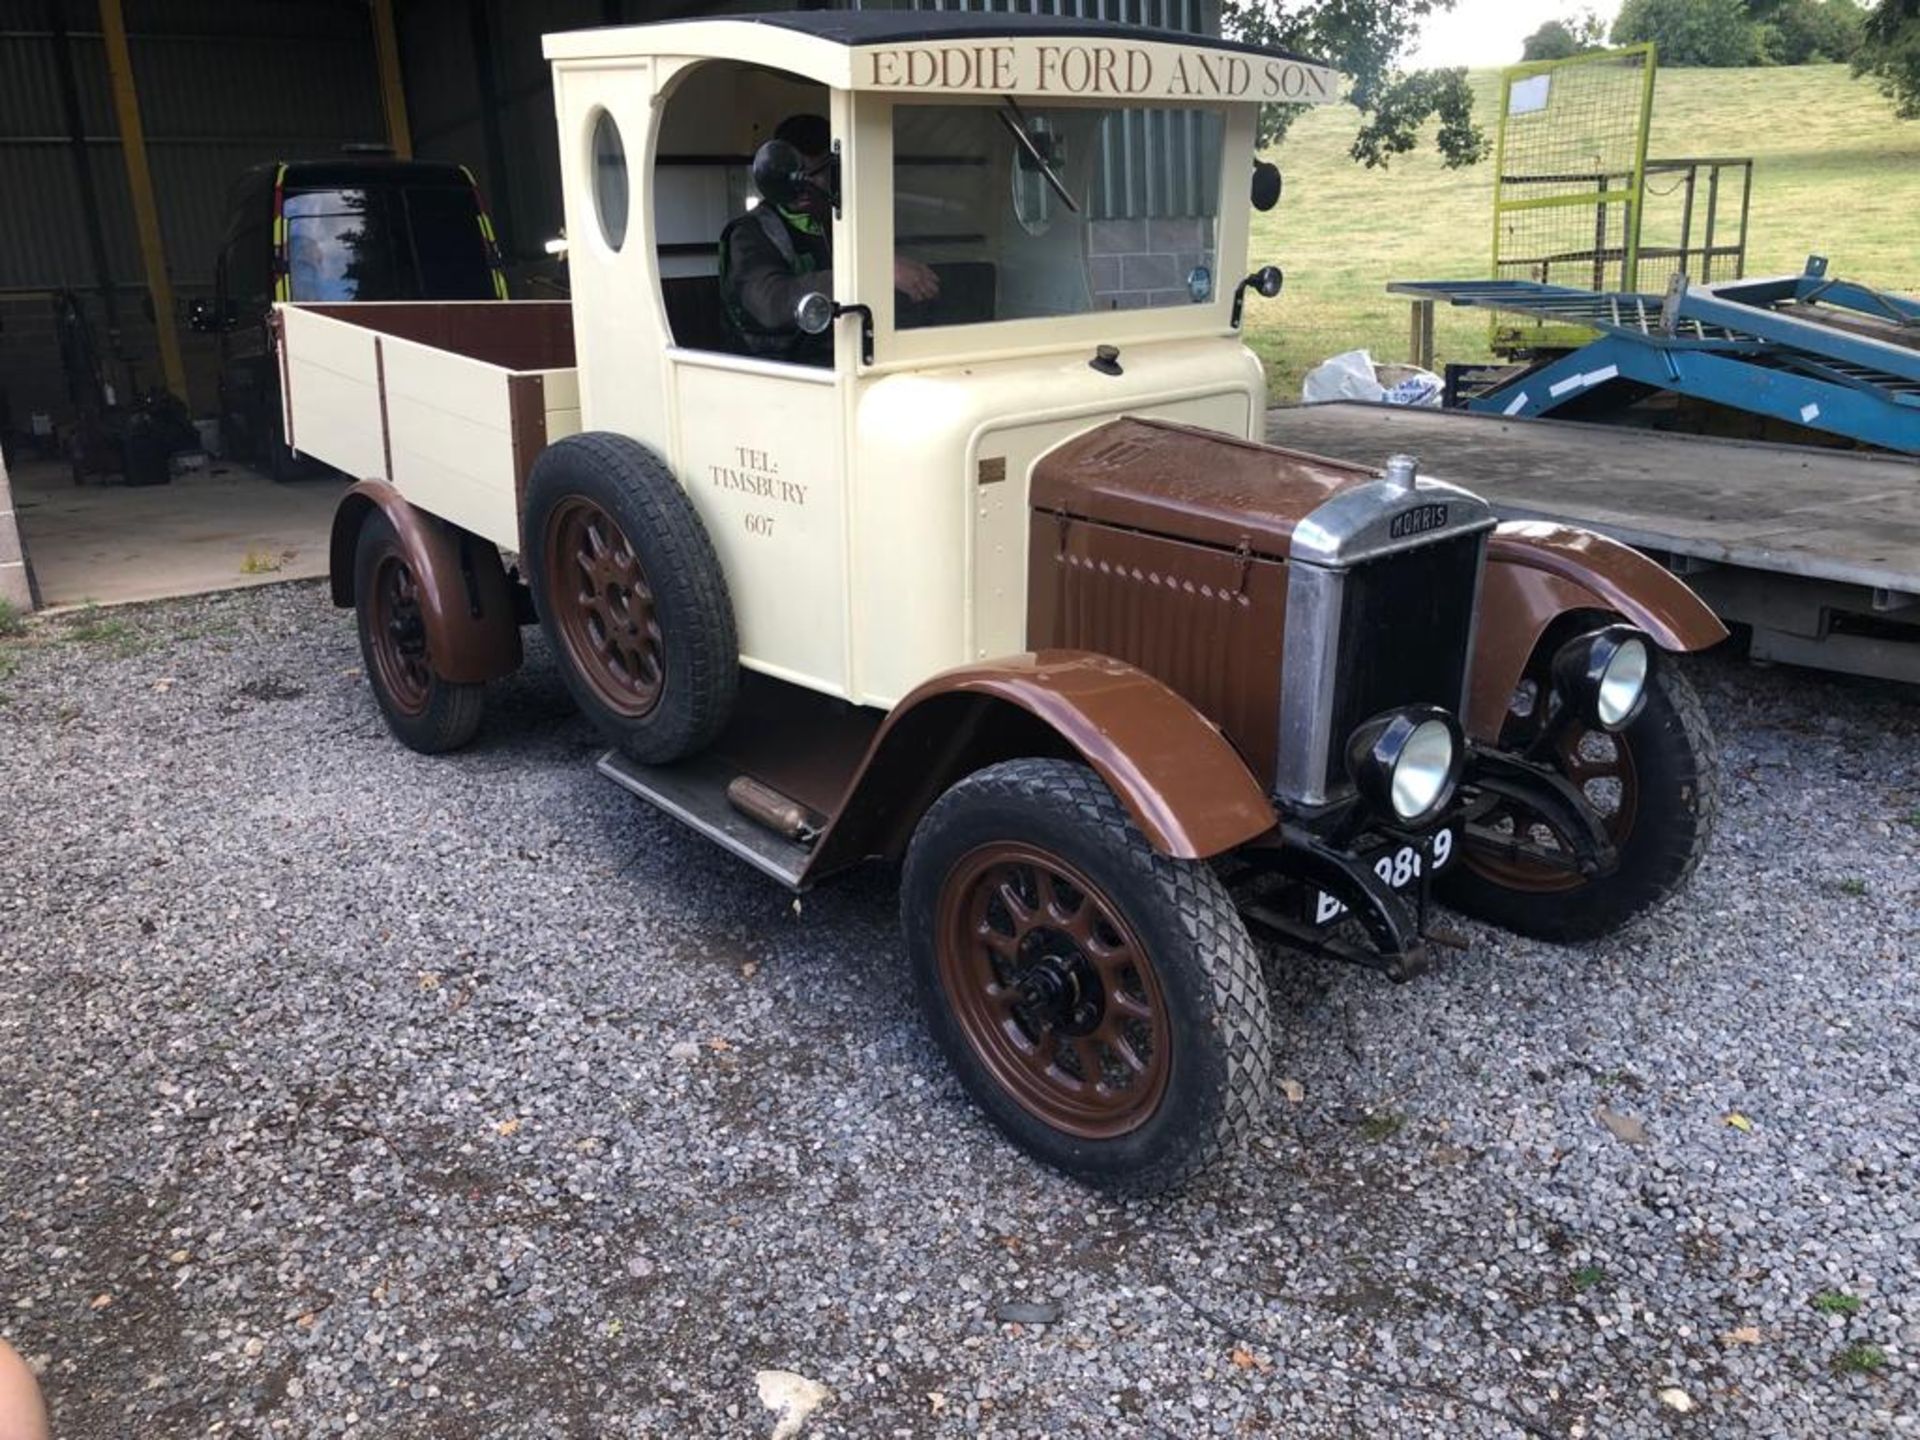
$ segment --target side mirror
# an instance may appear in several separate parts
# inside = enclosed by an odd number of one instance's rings
[[[1271,162],[1255,159],[1251,181],[1251,201],[1255,209],[1264,212],[1271,211],[1280,201],[1283,191],[1283,178],[1278,167]]]
[[[856,315],[861,319],[862,364],[872,365],[874,357],[874,329],[871,308],[864,304],[842,304],[815,290],[802,297],[795,305],[794,320],[796,327],[805,334],[816,335],[823,333],[833,321],[846,314]]]
[[[785,141],[770,138],[756,150],[751,167],[751,175],[757,191],[768,202],[778,205],[790,205],[799,198],[807,184],[805,160],[796,147]]]
[[[834,320],[836,307],[830,297],[818,290],[803,296],[796,304],[794,312],[794,324],[804,334],[817,335],[825,332]]]
[[[1267,265],[1249,275],[1236,285],[1231,316],[1231,325],[1237,329],[1241,324],[1245,294],[1250,287],[1266,298],[1275,298],[1281,291],[1284,284],[1284,274],[1278,266]]]

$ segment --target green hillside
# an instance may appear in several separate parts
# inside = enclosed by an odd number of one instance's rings
[[[1287,273],[1287,289],[1278,301],[1249,300],[1248,340],[1266,362],[1275,399],[1297,398],[1300,376],[1318,360],[1344,349],[1369,347],[1378,361],[1406,358],[1408,306],[1382,289],[1390,279],[1485,277],[1490,261],[1492,165],[1448,172],[1430,146],[1395,160],[1389,170],[1367,170],[1348,159],[1355,113],[1344,105],[1306,115],[1274,155],[1287,177],[1281,207],[1254,220],[1252,263],[1279,262]],[[1920,293],[1920,122],[1898,122],[1876,90],[1837,65],[1782,69],[1664,70],[1658,77],[1650,157],[1751,155],[1755,160],[1748,274],[1798,272],[1810,251],[1829,255],[1837,273],[1895,289]],[[1441,359],[1467,360],[1485,355],[1486,314],[1441,311],[1437,339]],[[1477,112],[1491,135],[1495,122],[1495,74],[1476,74]]]

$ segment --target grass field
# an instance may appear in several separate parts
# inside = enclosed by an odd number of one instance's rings
[[[1248,340],[1267,364],[1274,398],[1293,399],[1306,369],[1332,353],[1365,346],[1379,361],[1406,359],[1408,304],[1383,292],[1390,279],[1483,278],[1489,271],[1492,228],[1492,163],[1449,172],[1430,145],[1382,170],[1366,170],[1348,158],[1356,113],[1343,105],[1308,114],[1273,155],[1286,174],[1286,196],[1276,211],[1254,218],[1252,263],[1279,263],[1287,273],[1287,289],[1278,301],[1249,300]],[[1837,65],[1776,69],[1662,71],[1658,79],[1649,157],[1750,155],[1756,159],[1747,274],[1798,273],[1810,251],[1829,255],[1836,273],[1909,293],[1920,292],[1920,122],[1898,122],[1878,92]],[[1439,358],[1468,361],[1485,356],[1486,312],[1442,310],[1436,319]],[[1477,113],[1491,137],[1497,124],[1497,76],[1476,73]]]

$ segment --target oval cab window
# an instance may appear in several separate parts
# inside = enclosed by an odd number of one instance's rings
[[[592,141],[593,193],[598,220],[606,242],[616,252],[622,247],[627,229],[629,209],[629,181],[626,158],[618,126],[609,112],[601,111],[594,122]]]

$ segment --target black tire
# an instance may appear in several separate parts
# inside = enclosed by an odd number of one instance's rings
[[[1620,866],[1609,876],[1581,883],[1568,876],[1559,889],[1502,883],[1510,868],[1476,859],[1470,844],[1463,849],[1462,860],[1441,883],[1441,898],[1458,910],[1522,934],[1555,942],[1574,942],[1605,936],[1665,901],[1689,879],[1711,840],[1719,806],[1717,745],[1698,694],[1669,656],[1660,656],[1641,717],[1611,740],[1626,752],[1634,796],[1630,815],[1609,817],[1609,830],[1620,853]]]
[[[1253,1132],[1268,1114],[1274,1040],[1268,992],[1245,925],[1213,870],[1205,862],[1174,860],[1155,851],[1099,776],[1079,763],[1031,758],[993,765],[954,785],[929,809],[912,838],[904,869],[901,916],[915,989],[927,1026],[971,1097],[1019,1145],[1044,1162],[1088,1184],[1133,1193],[1152,1193],[1178,1185]],[[1038,852],[1093,887],[1080,896],[1105,934],[1144,953],[1151,984],[1135,975],[1138,992],[1154,1002],[1147,1070],[1162,1073],[1147,1105],[1119,1118],[1125,1128],[1095,1137],[1047,1120],[995,1071],[995,1040],[977,1041],[968,1016],[1007,1002],[978,999],[1006,986],[984,940],[950,966],[942,960],[943,936],[969,932],[973,910],[951,889],[984,864],[1023,851]],[[1063,1029],[1041,1036],[1009,1010],[998,1031],[1047,1054],[1063,1084],[1086,1072],[1078,1061],[1069,1076],[1060,1065],[1076,1036]],[[949,976],[970,969],[995,978],[970,996]],[[1117,1063],[1119,1051],[1104,1050],[1097,1064]]]
[[[326,468],[309,457],[296,453],[286,442],[284,436],[284,420],[276,405],[266,413],[261,429],[261,459],[274,483],[289,484],[330,473]]]
[[[718,737],[732,715],[739,683],[738,639],[728,587],[707,531],[681,485],[658,457],[630,438],[588,432],[561,440],[539,456],[529,480],[524,527],[527,573],[536,609],[574,700],[611,744],[639,762],[661,765],[698,753]],[[608,543],[617,571],[591,574],[564,542],[574,533]]]
[[[407,604],[403,596],[418,583],[394,526],[384,513],[375,510],[364,519],[356,543],[354,578],[356,620],[366,676],[391,730],[408,748],[430,755],[461,748],[475,736],[484,715],[484,685],[448,682],[435,671],[417,604]]]

